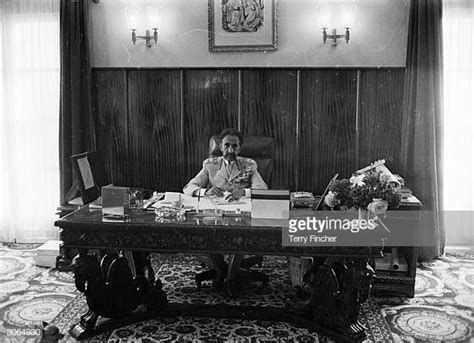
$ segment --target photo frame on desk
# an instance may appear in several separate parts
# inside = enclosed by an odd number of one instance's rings
[[[78,182],[81,195],[84,205],[88,204],[98,198],[101,193],[101,187],[109,184],[108,179],[102,159],[100,151],[94,151],[92,152],[87,152],[71,156],[72,167]]]
[[[208,21],[209,51],[213,52],[256,51],[271,51],[277,49],[277,0],[208,0]]]

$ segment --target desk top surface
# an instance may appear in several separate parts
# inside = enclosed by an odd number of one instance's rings
[[[134,228],[134,229],[141,228],[160,227],[165,228],[183,228],[187,227],[200,228],[223,229],[228,228],[237,229],[265,229],[268,233],[268,229],[274,229],[276,233],[281,233],[281,228],[288,225],[288,219],[269,219],[251,218],[248,213],[240,214],[230,214],[216,215],[212,212],[198,214],[187,212],[183,221],[170,221],[160,222],[154,211],[139,210],[130,214],[129,217],[123,220],[113,220],[103,218],[101,209],[90,209],[89,206],[85,206],[75,211],[56,221],[54,225],[64,228],[70,228],[79,227],[86,230],[88,227],[101,228],[111,227]],[[307,216],[314,212],[309,209],[300,209],[291,211],[292,215]]]
[[[289,219],[261,219],[251,218],[249,214],[240,214],[216,215],[212,211],[205,214],[188,213],[179,221],[160,222],[155,212],[142,210],[132,212],[126,220],[109,220],[103,218],[101,209],[91,209],[85,206],[55,221],[55,225],[61,228],[60,237],[64,244],[73,247],[101,248],[114,247],[133,250],[145,250],[159,252],[169,251],[176,252],[221,252],[225,253],[238,252],[252,254],[256,253],[277,255],[372,256],[379,256],[382,244],[369,244],[372,246],[310,246],[306,247],[296,246],[282,246],[282,235],[284,228],[288,228]],[[406,213],[411,221],[416,220],[416,214],[420,209],[421,203],[413,201],[409,204],[401,204],[400,211],[391,212],[396,216],[406,220]],[[308,208],[291,210],[290,214],[291,218],[312,216],[317,213]],[[410,237],[417,232],[408,225],[403,230],[397,233],[399,237]]]
[[[91,210],[87,205],[55,222],[61,229],[60,236],[64,244],[71,247],[100,248],[115,248],[161,252],[211,252],[277,255],[336,256],[380,256],[381,245],[369,246],[284,246],[282,242],[283,227],[288,227],[288,219],[279,220],[273,219],[253,219],[249,215],[213,217],[196,216],[192,213],[188,213],[183,221],[162,223],[156,221],[157,217],[154,212],[140,210],[132,214],[128,219],[120,221],[110,221],[102,219],[102,210]],[[314,212],[308,209],[299,209],[291,212],[292,216],[296,215],[306,216]]]

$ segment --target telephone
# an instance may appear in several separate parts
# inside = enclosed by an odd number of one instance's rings
[[[313,194],[311,192],[299,191],[297,192],[293,192],[292,194],[295,199],[308,198],[314,198]]]
[[[313,206],[315,202],[315,198],[311,192],[299,191],[297,192],[292,192],[290,198],[291,203],[293,208],[298,207],[313,207]]]

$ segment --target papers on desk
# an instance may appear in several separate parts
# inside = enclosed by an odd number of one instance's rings
[[[401,202],[405,204],[417,204],[421,202],[416,197],[412,195],[411,195],[405,198],[403,198]]]
[[[152,196],[148,199],[143,201],[143,209],[148,209],[155,203],[162,198],[163,198],[164,194],[165,193],[161,193],[154,191]],[[153,210],[152,207],[151,210]]]
[[[221,197],[193,197],[189,195],[172,192],[166,192],[164,199],[156,202],[148,208],[152,210],[163,207],[173,207],[173,202],[181,200],[184,209],[188,210],[211,211],[220,210],[228,212],[233,212],[237,211],[244,212],[251,212],[251,198],[243,198],[238,201],[230,202]]]
[[[251,212],[251,199],[249,198],[243,198],[238,201],[229,202],[225,200],[217,200],[216,202],[216,206],[218,210],[221,210],[225,212]]]

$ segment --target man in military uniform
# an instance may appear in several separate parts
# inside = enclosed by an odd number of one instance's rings
[[[267,189],[268,187],[257,170],[257,165],[255,161],[249,158],[244,158],[239,156],[243,142],[242,134],[237,129],[227,129],[222,131],[219,137],[222,156],[208,158],[203,163],[203,167],[199,173],[184,187],[183,192],[186,194],[196,196],[213,196],[224,197],[231,202],[239,199],[244,196],[250,196],[250,188],[261,189]],[[213,267],[217,272],[217,276],[216,280],[218,287],[223,281],[227,274],[227,282],[230,287],[234,286],[235,280],[240,264],[243,259],[244,255],[235,255],[231,256],[228,268],[222,254],[211,254],[210,256],[213,263]]]
[[[221,142],[220,147],[223,156],[207,158],[203,163],[203,167],[199,173],[184,187],[183,193],[196,196],[208,196],[213,195],[221,197],[225,195],[232,200],[236,200],[245,195],[249,196],[250,192],[250,188],[263,189],[267,189],[267,186],[257,170],[257,165],[255,161],[251,159],[238,156],[243,143],[243,139],[241,133],[235,129],[225,129],[219,136]]]

